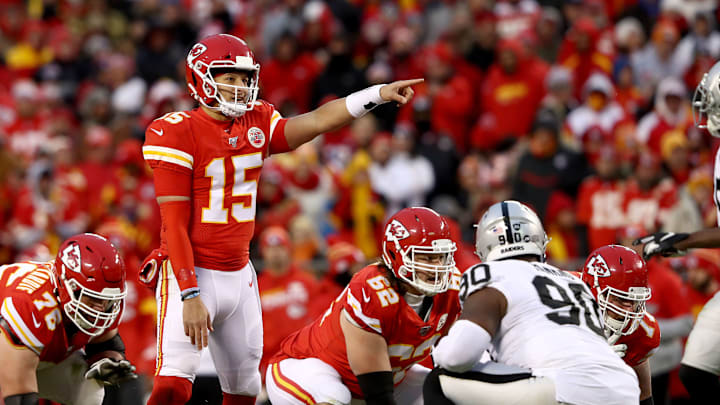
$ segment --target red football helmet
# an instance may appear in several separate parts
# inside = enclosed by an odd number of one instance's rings
[[[125,279],[125,266],[117,250],[107,239],[95,234],[85,233],[68,238],[60,247],[55,262],[55,272],[58,282],[59,299],[65,314],[81,331],[91,336],[99,335],[112,325],[122,310],[123,300],[126,294]],[[98,310],[98,301],[102,301],[104,309]]]
[[[408,283],[426,295],[430,296],[444,292],[449,288],[451,275],[455,266],[454,253],[457,249],[450,235],[450,228],[446,221],[438,214],[430,208],[412,207],[403,209],[391,217],[386,225],[382,246],[382,257],[384,262],[396,277]],[[440,255],[437,264],[433,264],[417,260],[417,254],[425,255],[429,254]],[[417,271],[427,274],[433,274],[428,279],[433,280],[429,282],[418,276]]]
[[[607,245],[593,251],[586,261],[581,277],[586,284],[590,287],[597,299],[602,314],[605,320],[606,333],[613,334],[630,335],[638,328],[639,324],[645,313],[645,303],[651,298],[651,291],[648,285],[648,272],[645,262],[634,250],[618,245]],[[622,302],[632,304],[631,308],[621,305]],[[610,296],[616,298],[611,300]]]
[[[217,110],[229,117],[238,117],[253,109],[257,97],[260,65],[256,61],[253,53],[243,40],[232,35],[224,34],[217,34],[206,38],[195,44],[189,52],[186,61],[186,81],[190,95],[205,107]],[[248,72],[250,76],[249,86],[240,86],[215,83],[212,69],[235,69]],[[232,90],[235,95],[234,100],[225,100],[218,90],[218,86]],[[213,100],[217,102],[217,106],[211,106]]]

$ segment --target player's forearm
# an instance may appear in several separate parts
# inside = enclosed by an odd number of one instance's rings
[[[674,247],[680,250],[695,248],[716,248],[720,247],[720,228],[708,228],[690,234],[688,238],[675,244]]]
[[[470,370],[480,359],[483,353],[490,344],[491,340],[491,336],[485,329],[473,322],[468,320],[458,320],[450,329],[448,335],[441,339],[433,351],[433,358],[436,366],[441,367],[447,370],[461,373]]]
[[[651,373],[649,363],[647,360],[637,365],[632,367],[636,374],[638,378],[640,390],[640,401],[649,399],[647,398],[652,398]]]
[[[394,389],[392,373],[393,372],[387,371],[362,374],[357,376],[358,382],[364,395],[364,398],[367,405],[395,405],[396,403],[394,399]]]
[[[378,105],[385,102],[380,95],[380,89],[383,85],[376,85],[354,93],[346,97],[331,101],[310,112],[288,119],[285,129],[285,137],[291,150],[313,139],[320,134],[335,130],[348,124],[355,119],[360,117],[368,112]]]
[[[288,145],[292,150],[305,143],[310,141],[320,134],[334,130],[348,124],[354,119],[345,106],[345,98],[334,100],[329,102],[312,111],[289,119],[286,125],[285,132]]]
[[[184,201],[171,201],[160,204],[162,220],[166,230],[165,235],[166,235],[169,257],[172,266],[173,272],[177,280],[183,299],[193,296],[198,292],[197,281],[194,271],[194,261],[193,254],[188,232],[188,228],[191,208],[189,200]]]

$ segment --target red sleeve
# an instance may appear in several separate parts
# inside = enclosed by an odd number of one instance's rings
[[[173,112],[153,121],[146,130],[143,151],[144,158],[153,169],[161,167],[180,172],[191,172],[194,166],[193,143],[188,124],[191,116],[186,112]]]
[[[197,280],[194,271],[194,262],[192,246],[190,242],[188,231],[190,217],[191,207],[189,199],[184,201],[171,201],[160,204],[160,208],[163,226],[163,230],[168,249],[169,256],[173,271],[182,294],[191,289],[197,288]]]
[[[356,277],[350,282],[343,307],[345,311],[355,324],[367,331],[385,336],[389,334],[399,305],[400,296],[391,286],[386,277],[382,275],[366,277]]]
[[[11,296],[4,299],[0,308],[0,315],[4,321],[2,325],[9,329],[10,335],[15,337],[21,344],[40,356],[47,344],[49,344],[52,338],[52,330],[61,325],[62,319],[59,308],[56,308],[44,317],[40,315],[39,311],[33,303],[30,297]],[[55,303],[57,307],[57,301],[52,301],[47,304]]]
[[[284,130],[288,119],[284,118],[280,118],[274,127],[269,147],[269,155],[287,152],[291,150],[286,139]]]
[[[156,196],[191,196],[192,178],[190,172],[182,171],[183,172],[164,166],[158,166],[153,171],[153,179]]]
[[[184,201],[173,201],[160,204],[163,238],[167,243],[170,261],[181,291],[186,291],[193,288],[197,288],[197,282],[194,272],[194,263],[193,252],[188,232],[191,208],[190,200]],[[191,171],[174,163],[160,161],[155,163],[153,171],[153,179],[157,196],[184,196],[191,197],[191,188],[192,182]]]

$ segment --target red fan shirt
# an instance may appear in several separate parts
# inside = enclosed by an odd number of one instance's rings
[[[578,222],[588,227],[589,248],[591,251],[602,246],[615,243],[617,230],[625,225],[624,214],[622,205],[624,185],[618,181],[605,181],[596,177],[591,177],[582,182],[578,195],[577,210],[576,210]]]

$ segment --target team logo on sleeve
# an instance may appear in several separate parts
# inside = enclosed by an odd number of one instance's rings
[[[61,261],[65,268],[80,273],[81,259],[79,244],[71,244],[64,249],[61,256]]]
[[[260,128],[256,127],[251,127],[247,133],[248,139],[251,145],[257,148],[261,148],[265,143],[265,134]]]
[[[598,254],[591,258],[586,266],[587,273],[590,275],[594,275],[598,277],[609,277],[611,274],[609,268],[607,264],[602,256]]]
[[[448,316],[447,312],[440,317],[436,331],[439,331],[445,326]]]
[[[405,226],[397,220],[393,220],[387,227],[385,233],[389,240],[401,240],[406,238],[410,236],[409,232]]]

